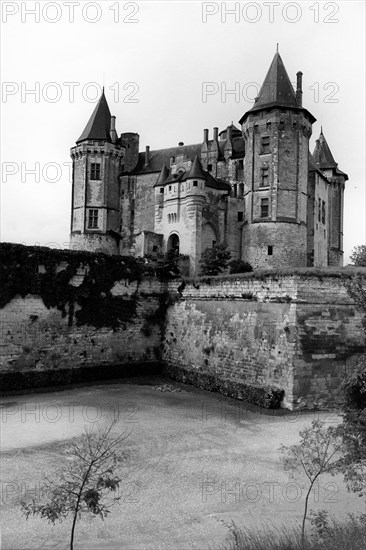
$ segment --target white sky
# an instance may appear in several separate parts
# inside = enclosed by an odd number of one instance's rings
[[[339,168],[349,175],[345,195],[345,264],[354,245],[366,243],[365,213],[365,2],[343,2],[162,2],[88,2],[80,0],[76,2],[2,2],[2,100],[2,206],[1,241],[67,247],[69,238],[71,187],[69,150],[81,133],[95,105],[97,90],[93,83],[105,84],[107,98],[112,114],[117,115],[117,132],[134,131],[140,133],[140,151],[148,144],[152,149],[172,146],[183,140],[185,144],[202,142],[203,129],[218,126],[221,131],[232,121],[236,124],[245,111],[250,109],[256,91],[250,83],[262,84],[279,41],[279,50],[291,80],[295,83],[297,70],[303,71],[303,105],[316,117],[311,144],[312,151],[321,126]],[[219,91],[203,100],[202,91],[205,82],[215,83],[211,89]],[[240,98],[224,92],[236,87],[240,92]],[[224,12],[228,10],[237,7],[236,15]],[[71,91],[71,82],[76,83],[73,98]],[[26,91],[38,88],[37,96]],[[37,176],[26,171],[36,168]],[[28,11],[39,10],[39,17]]]

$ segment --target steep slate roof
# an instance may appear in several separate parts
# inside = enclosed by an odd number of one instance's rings
[[[338,166],[334,159],[327,142],[324,136],[322,129],[320,135],[316,142],[315,148],[313,153],[314,161],[319,167],[320,169],[335,168]]]
[[[154,185],[154,187],[161,185],[163,185],[167,179],[169,175],[169,171],[165,163],[164,163],[160,173],[157,181]]]
[[[229,126],[231,129],[233,139],[234,138],[242,135],[242,134],[241,130],[236,127],[232,122]],[[219,137],[225,134],[225,137],[222,139],[226,139],[227,137],[227,128],[225,128],[219,133]]]
[[[257,99],[254,106],[254,108],[275,105],[281,105],[286,107],[290,106],[295,107],[299,106],[296,99],[296,95],[284,65],[280,54],[276,52],[261,88]]]
[[[201,163],[199,159],[198,155],[196,155],[188,173],[187,178],[197,178],[206,179],[202,167]]]
[[[269,109],[273,107],[279,107],[297,110],[301,110],[305,112],[309,115],[312,122],[316,120],[307,110],[297,103],[296,94],[290,80],[279,52],[277,51],[273,59],[258,95],[252,108],[243,115],[239,122],[241,123],[249,113],[265,109]]]
[[[197,178],[201,178],[205,180],[207,187],[219,190],[230,191],[231,185],[221,180],[215,178],[207,171],[203,170],[202,166],[198,157],[196,156],[188,172],[182,168],[178,172],[171,174],[166,178],[162,181],[160,181],[165,167],[167,175],[169,172],[165,165],[163,167],[161,171],[157,181],[154,185],[154,187],[182,182],[188,179]]]
[[[318,141],[317,139],[313,155],[310,155],[312,159],[312,168],[309,162],[309,170],[312,170],[314,166],[319,171],[328,169],[332,169],[336,175],[344,176],[346,182],[349,179],[347,174],[342,171],[338,168],[338,165],[335,161],[328,144],[321,128],[321,132]]]
[[[161,171],[163,164],[170,165],[170,158],[182,155],[186,158],[190,159],[194,159],[196,155],[200,155],[201,148],[201,144],[191,144],[193,145],[180,146],[164,149],[150,151],[149,156],[149,164],[145,167],[145,153],[143,152],[139,153],[138,161],[136,166],[130,174],[132,175],[152,173]]]
[[[98,140],[111,141],[110,135],[111,115],[107,101],[104,92],[104,87],[103,92],[84,130],[76,143],[89,139]]]

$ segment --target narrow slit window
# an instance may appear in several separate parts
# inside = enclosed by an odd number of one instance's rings
[[[260,200],[262,201],[261,202],[260,206],[261,210],[260,215],[261,218],[265,218],[268,217],[269,213],[269,200],[268,198],[264,198]]]
[[[267,167],[262,167],[261,169],[261,173],[260,186],[263,187],[268,187],[269,185],[269,168]]]
[[[270,137],[268,136],[263,136],[261,139],[261,154],[266,154],[270,153]]]

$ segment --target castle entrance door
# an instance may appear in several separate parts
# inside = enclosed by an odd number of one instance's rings
[[[179,245],[180,247],[179,236],[176,234],[174,233],[169,236],[169,237],[167,245],[167,250],[168,252],[172,250],[174,250],[177,255],[179,255]]]

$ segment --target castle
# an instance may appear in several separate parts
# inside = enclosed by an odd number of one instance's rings
[[[302,72],[297,72],[297,86],[294,90],[280,55],[277,50],[253,107],[240,118],[241,130],[231,124],[221,131],[215,126],[211,140],[207,128],[203,133],[203,142],[191,145],[180,144],[167,149],[139,151],[139,135],[130,131],[117,135],[115,119],[111,114],[103,91],[102,95],[84,130],[71,151],[73,167],[71,231],[71,248],[105,252],[110,254],[155,255],[172,249],[190,257],[190,274],[198,274],[201,252],[216,243],[227,242],[233,258],[246,260],[255,267],[306,266],[325,267],[343,265],[343,208],[345,183],[349,177],[337,167],[322,130],[312,155],[309,151],[309,142],[315,117],[302,105]]]

